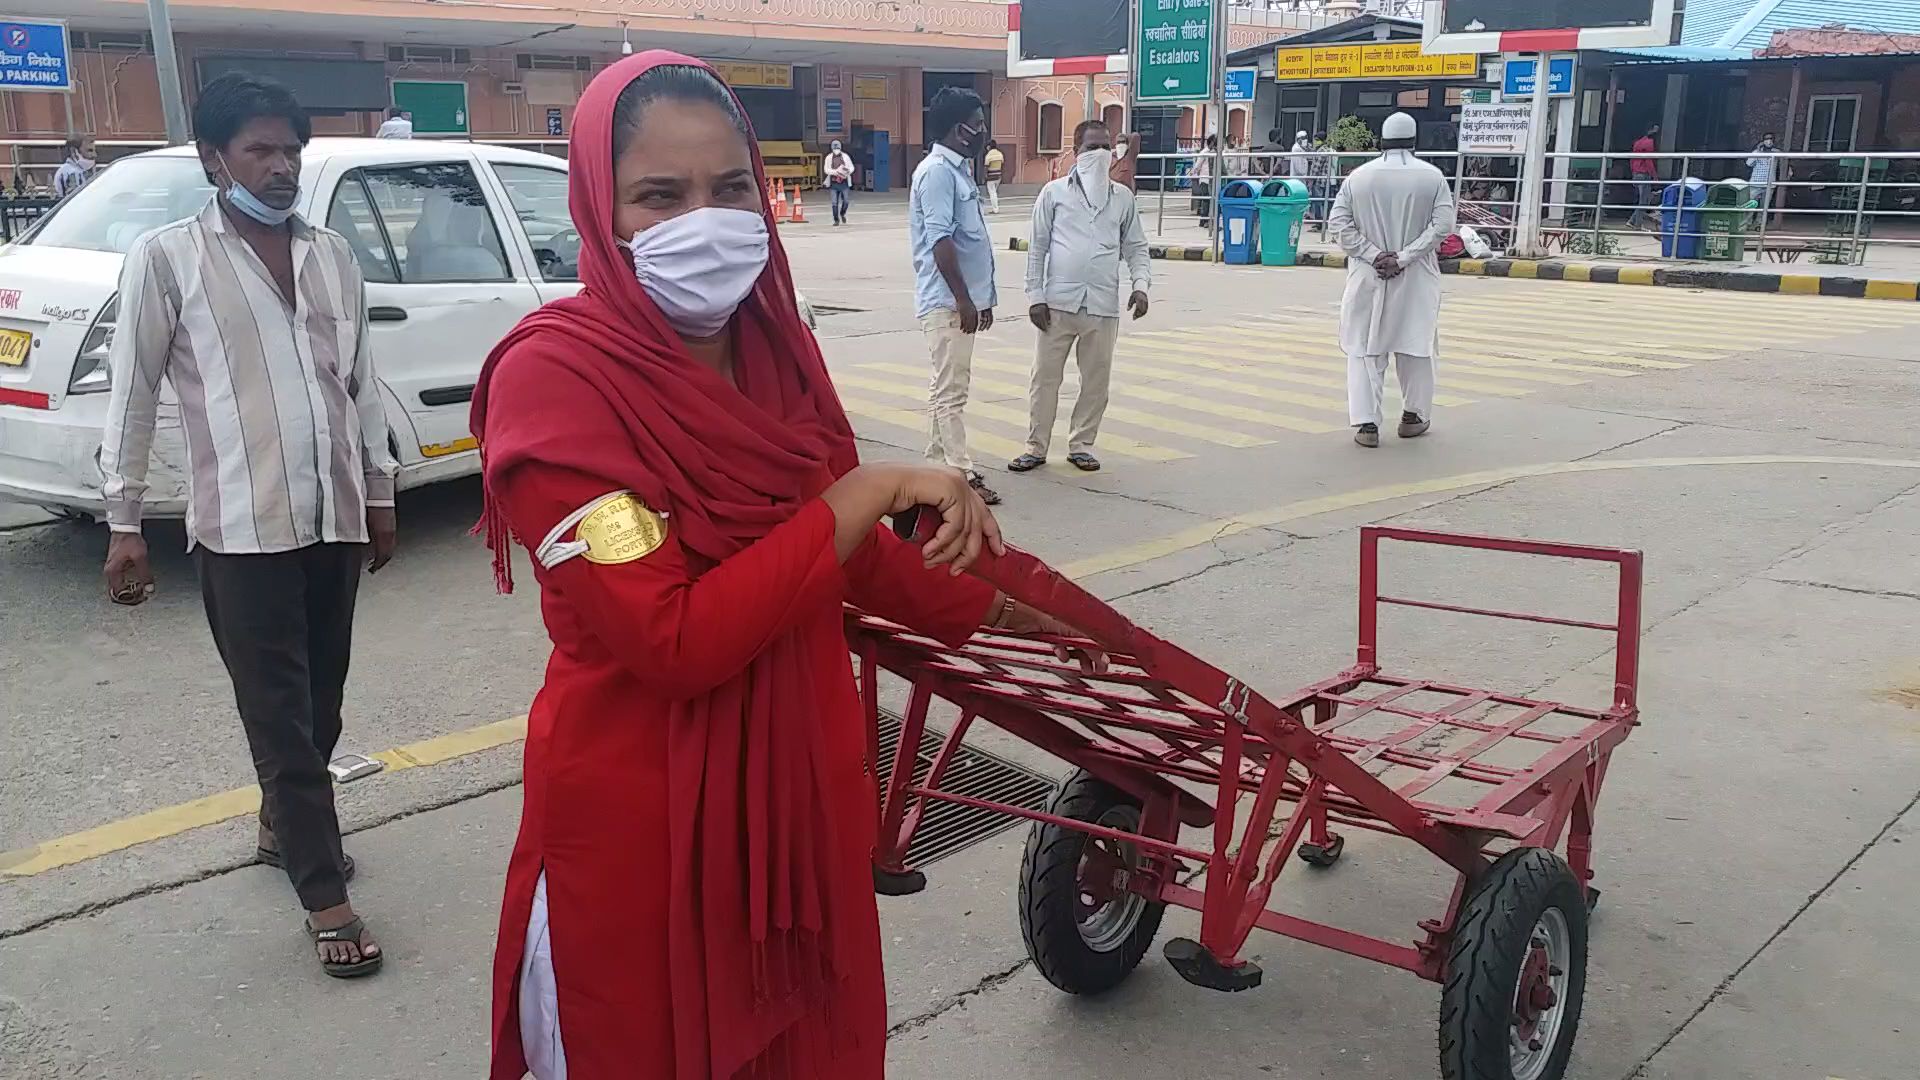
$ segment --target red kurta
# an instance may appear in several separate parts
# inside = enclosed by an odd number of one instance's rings
[[[922,568],[919,553],[882,529],[843,566],[835,559],[833,511],[816,497],[785,523],[719,565],[702,565],[675,540],[671,505],[665,546],[636,562],[601,566],[579,557],[537,574],[553,653],[528,723],[523,820],[509,869],[495,968],[493,1078],[516,1080],[524,1073],[516,989],[536,880],[545,871],[560,1025],[570,1080],[643,1080],[687,1077],[688,1061],[752,1059],[738,1075],[853,1080],[882,1076],[886,1009],[877,915],[869,870],[876,824],[873,772],[843,630],[843,600],[956,642],[972,634],[993,600],[990,586]],[[671,703],[704,695],[739,695],[748,663],[783,636],[800,645],[816,673],[812,699],[791,702],[790,721],[810,728],[830,829],[819,869],[855,967],[838,974],[826,1006],[798,1017],[764,1049],[736,1045],[742,1033],[706,1032],[712,1045],[687,1053],[689,1004],[670,993],[669,874],[666,713]],[[569,513],[624,483],[533,459],[493,479],[493,495],[517,536],[536,542]],[[582,431],[608,430],[606,401],[581,383],[576,404]],[[734,837],[719,837],[699,857],[732,858]],[[506,365],[494,391],[512,401],[513,365]],[[747,971],[707,971],[707,978],[747,980]],[[558,390],[544,371],[543,394]]]

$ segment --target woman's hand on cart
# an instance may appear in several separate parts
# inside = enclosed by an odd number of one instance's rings
[[[998,592],[991,610],[993,614],[989,628],[1013,633],[1060,639],[1073,639],[1072,643],[1059,640],[1052,642],[1056,658],[1063,663],[1077,661],[1082,671],[1089,674],[1105,672],[1110,664],[1106,653],[1092,646],[1084,633],[1037,609],[1014,600]]]

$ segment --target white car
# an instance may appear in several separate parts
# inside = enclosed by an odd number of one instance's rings
[[[566,161],[546,155],[483,143],[319,138],[305,150],[298,211],[346,236],[358,254],[365,278],[373,345],[403,489],[473,473],[479,464],[468,422],[469,402],[481,363],[496,342],[524,315],[547,301],[577,292],[578,235],[569,218]],[[174,147],[118,160],[0,253],[0,498],[35,504],[70,516],[102,515],[98,454],[110,389],[108,362],[122,258],[144,232],[196,213],[213,193],[192,147]],[[185,447],[172,390],[164,387],[145,502],[149,517],[181,517],[186,505]],[[812,307],[801,298],[802,317],[814,326]]]

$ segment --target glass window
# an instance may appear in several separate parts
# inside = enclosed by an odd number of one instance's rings
[[[22,243],[120,253],[127,253],[139,237],[158,227],[197,214],[213,192],[197,157],[164,155],[133,157],[115,163],[100,172],[92,181],[49,211]]]
[[[528,236],[543,278],[548,281],[577,281],[580,237],[571,220],[568,202],[568,177],[565,171],[541,166],[495,162],[491,167],[506,189],[513,208]]]
[[[336,191],[327,219],[327,227],[345,237],[353,250],[365,280],[369,282],[394,283],[398,281],[393,255],[381,232],[379,222],[359,175],[355,173],[345,177]]]
[[[1042,154],[1058,154],[1065,150],[1064,111],[1060,103],[1044,102],[1038,104],[1036,130],[1036,152]]]
[[[356,170],[372,200],[403,283],[447,283],[509,280],[511,276],[501,241],[477,178],[467,163],[447,162],[388,168]]]

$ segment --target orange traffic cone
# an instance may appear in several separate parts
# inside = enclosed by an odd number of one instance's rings
[[[782,221],[787,219],[789,215],[789,207],[786,189],[784,181],[776,181],[776,195],[774,205],[774,216],[776,221]]]
[[[802,194],[797,187],[792,200],[790,223],[804,223],[806,220],[803,205]]]

